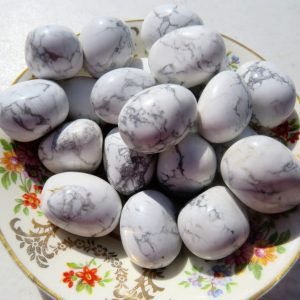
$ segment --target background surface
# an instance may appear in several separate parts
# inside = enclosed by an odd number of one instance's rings
[[[257,52],[268,60],[278,65],[294,80],[299,95],[300,92],[300,0],[294,0],[205,0],[168,1],[150,0],[56,0],[0,0],[0,91],[8,87],[16,76],[26,67],[24,57],[24,43],[28,32],[36,26],[41,25],[57,23],[68,26],[76,32],[80,32],[85,24],[94,17],[104,15],[117,17],[124,20],[144,18],[151,9],[159,4],[171,2],[185,5],[197,12],[207,25],[239,41]],[[50,299],[38,291],[38,290],[14,263],[0,242],[0,300],[14,299],[31,300]],[[292,300],[300,298],[300,263],[298,262],[289,274],[271,291],[262,299],[287,299]]]

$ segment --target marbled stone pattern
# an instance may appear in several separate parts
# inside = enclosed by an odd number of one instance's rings
[[[104,148],[103,152],[104,166],[108,180],[117,191],[124,195],[129,195],[145,187],[151,180],[155,171],[156,159],[155,155],[149,155],[136,152],[128,148],[128,147],[121,138],[118,128],[115,128],[109,132],[104,141]]]
[[[93,121],[86,119],[79,119],[63,125],[48,136],[43,139],[39,146],[38,153],[40,160],[45,167],[54,173],[70,171],[94,172],[97,169],[102,159],[102,145],[103,141],[102,132],[99,126]]]
[[[216,186],[207,190],[190,201],[181,211],[178,217],[178,227],[180,235],[185,245],[192,253],[201,258],[209,260],[221,259],[232,253],[240,247],[245,242],[248,237],[250,229],[249,222],[246,214],[242,209],[234,195],[225,187],[221,186]]]
[[[153,190],[145,190],[130,197],[123,209],[120,221],[120,230],[122,243],[126,253],[133,263],[145,268],[154,269],[164,267],[170,264],[178,255],[181,248],[181,243],[175,219],[174,209],[169,199],[161,193]]]
[[[168,3],[169,4],[164,4],[154,8],[145,18],[142,25],[141,32],[141,39],[144,45],[149,50],[153,44],[160,38],[166,34],[176,29],[189,26],[198,25],[203,25],[203,22],[199,16],[191,10],[184,6]]]
[[[273,63],[266,61],[252,61],[241,65],[237,71],[247,85],[252,97],[253,115],[253,122],[264,127],[276,127],[287,119],[294,109],[296,98],[296,94],[295,87],[291,79],[275,65]]]
[[[133,56],[134,46],[130,30],[128,26],[119,19],[108,17],[100,17],[93,20],[83,28],[80,38],[82,44],[84,55],[84,66],[91,75],[97,78],[110,70],[126,66],[130,63]]]
[[[201,135],[210,142],[217,143],[223,143],[231,140],[241,134],[248,124],[252,116],[251,99],[250,93],[238,74],[232,71],[224,71],[219,73],[211,79],[204,89],[199,99],[197,108],[198,116],[198,127],[200,135]]]
[[[42,203],[41,208],[47,218],[55,225],[71,233],[88,237],[97,237],[107,235],[117,227],[122,207],[121,201],[116,191],[105,181],[95,176],[88,174],[76,172],[64,172],[66,173],[57,174],[49,178],[45,184],[41,195]]]
[[[52,81],[40,79],[36,79],[15,84],[3,92],[0,96],[0,127],[13,139],[17,141],[26,142],[36,140],[50,131],[65,120],[68,114],[69,108],[68,101],[65,93],[61,87]]]
[[[299,204],[300,202],[300,163],[290,150],[278,141],[269,137],[260,135],[257,135],[244,138],[235,143],[225,153],[221,162],[221,173],[224,181],[234,194],[245,204],[255,210],[265,213],[277,213],[285,211]]]
[[[45,26],[41,26],[36,28],[29,33],[26,40],[25,49],[25,59],[30,71],[38,78],[57,79],[55,80],[70,78],[76,75],[82,67],[83,63],[83,52],[78,38],[69,28],[59,25],[47,25]]]
[[[66,93],[69,103],[69,113],[68,118],[71,120],[82,119],[89,119],[94,121],[97,123],[103,123],[100,118],[96,115],[90,99],[92,90],[97,80],[93,78],[80,76],[69,79],[57,83],[63,88]]]
[[[96,114],[105,122],[113,124],[118,124],[118,117],[121,110],[127,101],[133,96],[144,89],[152,86],[156,84],[154,77],[150,74],[140,69],[134,68],[118,68],[107,73],[100,77],[93,88],[91,95],[91,101]]]
[[[196,119],[196,100],[193,94],[187,89],[181,86],[172,84],[163,84],[146,89],[132,97],[125,105],[121,111],[119,117],[118,125],[120,132],[122,138],[129,148],[141,153],[156,153],[164,151],[169,147],[180,142],[188,132]]]
[[[205,82],[211,78],[220,68],[225,56],[225,45],[223,39],[219,33],[203,25],[195,25],[174,30],[161,38],[151,47],[148,60],[150,69],[156,79],[161,83],[174,83],[182,85],[186,87],[192,87]]]
[[[210,184],[214,178],[216,170],[216,157],[212,146],[203,139],[196,133],[189,133],[180,143],[159,154],[157,166],[157,177],[161,185],[170,191],[184,193],[190,193],[199,192],[204,187]]]

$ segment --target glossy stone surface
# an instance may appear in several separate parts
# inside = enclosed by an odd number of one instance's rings
[[[16,141],[27,142],[35,140],[46,134],[64,121],[68,114],[69,108],[68,100],[64,91],[58,84],[48,80],[36,79],[15,84],[3,92],[0,96],[0,126],[5,132],[9,136]]]
[[[211,183],[214,177],[216,169],[216,157],[212,146],[203,139],[196,133],[189,133],[180,143],[159,154],[157,166],[157,177],[162,186],[173,192],[196,192],[200,190]]]
[[[54,173],[57,173],[69,171],[73,171],[92,172],[97,169],[102,159],[102,145],[103,141],[101,129],[95,122],[87,119],[79,119],[74,121],[66,123],[51,133],[50,135],[43,139],[39,146],[38,153],[40,160],[45,167]]]
[[[93,88],[91,95],[91,102],[95,112],[103,121],[113,124],[118,124],[118,117],[121,110],[128,100],[133,96],[144,89],[155,85],[155,80],[153,76],[147,72],[136,68],[118,68],[107,73],[100,77]]]
[[[126,253],[132,262],[141,267],[152,269],[161,268],[170,264],[178,255],[181,248],[181,243],[175,219],[174,209],[169,199],[161,193],[153,190],[146,190],[136,194],[129,198],[123,208],[120,221],[120,230],[122,243]]]
[[[203,22],[199,16],[187,7],[175,4],[167,3],[154,8],[145,18],[141,30],[141,38],[145,47],[149,50],[154,43],[154,42],[166,34],[176,29],[189,26],[196,25],[202,25]]]
[[[174,83],[182,85],[186,87],[192,87],[205,82],[213,76],[220,68],[225,56],[225,45],[223,39],[219,33],[203,25],[196,25],[177,29],[167,34],[158,40],[151,48],[149,54],[149,67],[155,78],[161,83]]]
[[[69,28],[59,25],[47,25],[45,26],[41,26],[36,28],[29,33],[26,40],[25,49],[25,59],[30,71],[38,78],[57,79],[55,80],[70,78],[76,75],[82,67],[83,63],[83,52],[78,38]]]
[[[215,143],[223,143],[231,140],[241,134],[248,124],[252,115],[251,102],[251,96],[246,86],[241,79],[239,75],[232,71],[222,71],[211,79],[204,89],[200,97],[197,108],[198,116],[198,129],[200,134],[209,141]]]
[[[296,99],[296,94],[295,87],[291,79],[281,69],[271,62],[265,61],[252,61],[246,63],[239,67],[237,71],[241,76],[243,80],[247,85],[252,97],[253,115],[253,119],[254,123],[267,127],[275,127],[285,121],[292,112],[293,111]]]
[[[49,178],[44,185],[41,196],[42,204],[41,208],[45,215],[51,223],[71,233],[88,237],[99,237],[109,234],[118,224],[119,219],[122,207],[121,201],[116,191],[105,181],[95,176],[88,174],[76,172],[64,172],[66,173],[57,174]]]
[[[108,180],[117,191],[124,195],[129,195],[145,187],[151,180],[153,176],[155,168],[156,160],[155,156],[136,152],[128,148],[128,147],[122,139],[119,132],[118,128],[115,128],[109,132],[104,141],[104,148],[103,152],[104,160],[104,166]]]
[[[228,189],[222,186],[216,186],[207,190],[190,201],[181,211],[178,217],[178,227],[180,235],[185,245],[192,253],[201,258],[209,260],[221,259],[229,255],[239,248],[246,240],[249,234],[250,228],[248,219],[246,215],[239,205],[238,200]]]
[[[93,20],[84,27],[80,36],[81,41],[84,54],[84,66],[91,75],[98,78],[106,72],[116,68],[124,67],[128,65],[132,59],[134,47],[129,27],[119,19],[110,17],[98,17]]]
[[[146,89],[132,97],[125,105],[121,111],[119,116],[118,125],[120,132],[122,138],[129,148],[142,153],[156,153],[164,151],[169,147],[180,142],[188,132],[196,119],[196,108],[197,104],[194,95],[187,89],[181,86],[172,84],[162,84]]]
[[[230,189],[240,200],[253,209],[265,213],[277,213],[285,211],[295,206],[300,203],[300,163],[290,150],[282,144],[276,140],[266,136],[257,135],[255,136],[247,137],[240,140],[231,146],[225,153],[221,162],[221,173],[224,181]]]

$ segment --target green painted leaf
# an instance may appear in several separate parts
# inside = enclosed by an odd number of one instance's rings
[[[226,289],[228,293],[231,293],[231,287],[229,283],[226,284]]]
[[[205,285],[200,289],[205,290],[206,290],[210,288],[211,286],[211,284],[207,284]]]
[[[79,278],[75,275],[74,274],[71,278],[71,279],[73,282],[77,280]]]
[[[252,264],[253,266],[252,271],[254,275],[254,276],[258,281],[261,278],[262,268],[263,270],[262,266],[256,263],[257,264]]]
[[[180,285],[184,285],[188,282],[185,281],[183,281],[178,284]]]
[[[12,145],[10,143],[3,139],[0,139],[0,142],[2,146],[5,151],[12,151],[13,149]]]
[[[81,264],[77,264],[73,262],[69,262],[71,263],[67,263],[67,266],[73,269],[82,269],[83,265]]]
[[[23,213],[27,216],[29,216],[29,211],[28,207],[24,207],[23,209]]]
[[[19,204],[15,206],[14,209],[14,213],[16,214],[20,212],[22,204]]]
[[[281,247],[280,245],[276,247],[276,251],[280,254],[282,254],[286,252],[286,250],[282,245]]]
[[[104,278],[106,278],[110,275],[110,271],[108,271],[104,274]]]
[[[268,242],[271,244],[275,244],[278,238],[278,234],[279,233],[275,232],[268,238]]]
[[[91,295],[93,292],[93,290],[91,286],[87,284],[86,285],[85,287],[87,292]]]
[[[102,281],[98,281],[99,286],[104,287],[105,285]]]
[[[284,244],[284,243],[288,242],[288,241],[290,238],[290,230],[286,230],[288,231],[285,231],[280,234],[278,239],[276,245]]]
[[[235,286],[239,284],[235,282],[234,282],[232,282],[228,283],[232,286]]]
[[[85,287],[85,286],[84,282],[83,284],[81,280],[80,282],[78,282],[76,286],[76,290],[77,292],[81,292]]]
[[[11,175],[11,179],[13,183],[16,183],[17,179],[17,173],[16,172],[12,172]]]
[[[190,285],[187,281],[184,286],[186,288],[188,288]]]
[[[6,169],[0,166],[0,173],[3,173],[7,170]]]
[[[24,203],[23,202],[23,200],[21,199],[15,199],[16,202],[20,204]]]
[[[226,54],[226,56],[230,56],[232,53],[232,51],[228,51]]]
[[[28,193],[27,192],[26,188],[22,185],[19,185],[19,187],[24,193]]]
[[[192,273],[188,271],[183,272],[187,275],[192,275]]]
[[[9,172],[8,172],[4,173],[4,174],[1,179],[2,186],[6,189],[8,189],[10,187],[11,183],[10,179]]]
[[[32,183],[31,179],[27,179],[26,182],[26,188],[28,192],[30,192],[32,184]]]
[[[111,278],[106,278],[108,279],[103,279],[102,282],[107,283],[111,282],[114,280]]]
[[[37,216],[39,217],[44,216],[44,213],[41,211],[36,211]]]
[[[94,266],[97,265],[95,258],[94,260],[93,258],[92,263]]]
[[[192,271],[195,272],[201,272],[202,271],[202,267],[200,267],[192,266]]]

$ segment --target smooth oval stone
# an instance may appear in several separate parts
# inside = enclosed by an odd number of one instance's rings
[[[150,183],[154,173],[156,161],[156,156],[139,153],[128,148],[128,147],[122,139],[119,132],[118,128],[115,128],[109,132],[104,141],[104,148],[103,152],[104,158],[104,166],[108,180],[117,191],[124,195],[129,195],[143,188]]]
[[[205,26],[200,25],[196,26],[191,26],[177,29],[167,34],[155,42],[149,53],[149,66],[152,73],[159,83],[174,83],[182,85],[186,87],[192,87],[198,85],[207,81],[219,70],[225,55],[225,45],[223,39],[219,33]]]
[[[296,94],[295,87],[291,79],[274,64],[267,61],[250,61],[239,67],[237,71],[245,82],[252,96],[253,118],[253,122],[259,125],[267,127],[276,127],[287,119],[292,112],[294,108],[296,100]]]
[[[201,258],[209,260],[214,260],[223,258],[229,255],[235,251],[245,242],[248,237],[250,230],[249,222],[247,216],[242,209],[234,195],[226,188],[222,186],[216,186],[207,190],[190,201],[180,212],[178,218],[178,229],[181,237],[185,245],[192,253]]]
[[[29,32],[26,40],[25,49],[25,56],[26,62],[32,74],[38,78],[59,79],[64,79],[73,77],[79,72],[83,64],[83,52],[78,37],[67,27],[59,25],[48,25],[44,26],[40,26]]]
[[[119,19],[110,17],[98,17],[93,20],[83,28],[80,38],[85,58],[84,65],[88,72],[93,76],[97,78],[104,74],[106,72],[118,68],[127,66],[132,59],[134,47],[130,30],[128,26]]]
[[[122,138],[129,148],[141,153],[156,153],[164,151],[169,147],[178,143],[182,140],[192,126],[196,118],[196,108],[197,104],[194,95],[187,89],[179,85],[167,84],[163,84],[157,86],[151,87],[142,91],[131,98],[124,106],[120,113],[118,121],[118,125],[120,132]]]
[[[58,84],[48,80],[38,79],[18,83],[10,87],[0,95],[0,126],[8,136],[17,141],[26,142],[36,140],[50,131],[65,120],[68,114],[69,108],[68,100],[64,91]]]
[[[210,142],[217,143],[223,143],[231,140],[238,136],[245,129],[249,122],[252,114],[250,93],[238,74],[232,71],[223,71],[212,78],[206,86],[203,91],[198,102],[197,110],[198,114],[198,128],[200,135],[201,135]]]
[[[122,243],[125,251],[131,261],[141,267],[152,269],[165,267],[173,261],[179,253],[181,248],[181,243],[175,219],[174,209],[169,199],[161,193],[153,190],[146,190],[136,194],[129,198],[123,208],[120,221],[120,231]]]
[[[267,213],[276,213],[285,211],[300,203],[300,163],[290,150],[282,144],[276,140],[266,136],[257,135],[255,136],[247,137],[240,140],[231,146],[225,153],[221,162],[221,173],[224,181],[233,193],[245,204],[251,208],[260,212]]]
[[[157,178],[161,185],[170,191],[186,193],[191,193],[199,191],[204,187],[210,184],[214,177],[216,170],[216,157],[212,146],[209,144],[196,133],[189,133],[180,143],[159,154],[157,166]]]
[[[45,167],[54,173],[57,173],[69,171],[73,171],[92,172],[97,169],[102,159],[102,143],[103,141],[101,129],[95,122],[87,119],[79,119],[74,121],[66,123],[51,133],[50,135],[43,139],[39,146],[38,153],[39,158]]]
[[[95,176],[88,174],[76,172],[64,172],[66,173],[57,174],[49,178],[44,185],[41,196],[42,203],[41,208],[45,215],[51,223],[71,233],[86,237],[96,237],[105,236],[115,229],[118,224],[122,206],[120,198],[117,192],[105,181]]]
[[[149,50],[154,43],[154,42],[166,34],[176,29],[189,26],[196,25],[202,25],[203,23],[200,17],[191,10],[184,6],[168,3],[155,7],[145,18],[142,25],[141,32],[141,39],[144,45]]]
[[[129,99],[136,94],[144,89],[155,85],[155,80],[152,75],[142,70],[135,68],[121,68],[110,71],[99,78],[94,87],[91,94],[91,100],[95,113],[105,122],[113,124],[118,124],[118,117],[122,108]]]

